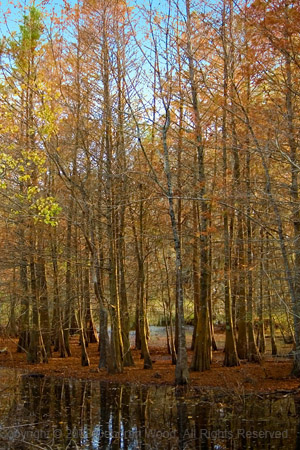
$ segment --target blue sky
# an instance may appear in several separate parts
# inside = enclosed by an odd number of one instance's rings
[[[33,2],[32,0],[0,0],[0,28],[1,34],[7,35],[11,32],[19,30],[19,25],[22,20],[22,17],[25,12],[26,15],[26,10]],[[46,9],[50,11],[54,9],[58,14],[63,4],[63,0],[37,0],[33,3],[38,7],[41,6],[41,9]],[[71,0],[70,3],[75,3],[76,0]]]
[[[6,35],[10,32],[19,30],[19,25],[22,20],[23,13],[26,13],[26,8],[34,2],[36,6],[49,11],[55,10],[59,14],[64,2],[61,0],[0,0],[0,33]],[[148,9],[150,1],[153,7],[161,11],[166,12],[168,7],[168,2],[164,0],[128,0],[128,4],[141,6],[144,5]],[[71,4],[75,4],[77,0],[67,0]]]

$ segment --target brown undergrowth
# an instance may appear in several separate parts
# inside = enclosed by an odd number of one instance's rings
[[[159,344],[150,346],[151,356],[154,362],[152,370],[144,370],[139,351],[133,350],[135,366],[124,368],[123,374],[109,375],[106,370],[98,371],[98,363],[99,357],[97,344],[90,344],[88,348],[90,367],[81,367],[80,362],[81,349],[77,337],[73,337],[71,343],[72,356],[67,358],[61,358],[55,352],[47,364],[32,365],[27,363],[25,353],[16,353],[17,341],[5,338],[0,338],[0,348],[7,347],[7,353],[0,353],[0,366],[5,367],[17,368],[27,372],[33,372],[56,377],[71,377],[81,379],[89,379],[100,380],[117,383],[134,383],[164,385],[173,385],[175,377],[174,370],[170,357],[167,353],[165,347]],[[208,387],[221,388],[235,392],[241,395],[247,392],[297,391],[300,387],[300,380],[290,377],[292,362],[289,358],[273,358],[269,356],[265,356],[261,364],[250,363],[242,361],[240,366],[229,368],[223,367],[223,351],[218,351],[213,353],[213,362],[210,370],[202,373],[190,372],[191,385],[204,388]],[[193,355],[189,350],[189,359]]]

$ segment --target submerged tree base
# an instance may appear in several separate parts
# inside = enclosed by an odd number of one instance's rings
[[[177,365],[175,369],[175,384],[178,385],[185,385],[189,384],[190,380],[190,376],[189,373],[188,368],[181,368]]]

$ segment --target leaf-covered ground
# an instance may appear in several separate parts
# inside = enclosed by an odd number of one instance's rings
[[[0,366],[18,368],[26,371],[59,377],[71,377],[83,379],[96,379],[124,383],[159,384],[174,384],[174,367],[171,362],[171,358],[167,353],[164,335],[158,330],[154,329],[151,335],[149,346],[153,362],[153,370],[144,370],[139,351],[132,349],[135,363],[135,367],[125,367],[123,374],[108,375],[105,369],[98,372],[98,344],[90,344],[88,350],[90,361],[90,367],[81,367],[80,361],[81,349],[78,343],[78,336],[73,336],[71,340],[72,357],[60,358],[58,354],[54,353],[48,364],[31,365],[27,363],[25,354],[16,352],[16,340],[0,338],[0,349],[6,347],[9,353],[0,353]],[[290,373],[293,361],[286,356],[273,357],[267,352],[260,364],[249,363],[241,360],[241,366],[230,368],[223,367],[223,349],[213,352],[213,362],[210,370],[202,373],[190,372],[192,385],[202,387],[217,387],[232,391],[239,395],[249,391],[261,392],[287,391],[300,389],[300,379],[291,378]],[[223,334],[217,334],[216,338],[221,348],[224,338]],[[281,346],[281,355],[287,354],[291,346]],[[193,355],[189,349],[189,359]]]

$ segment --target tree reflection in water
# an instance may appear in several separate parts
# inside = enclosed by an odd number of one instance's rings
[[[166,450],[211,449],[299,449],[299,403],[292,395],[270,396],[239,396],[217,391],[202,391],[194,389],[178,389],[168,386],[114,385],[92,381],[80,381],[61,379],[19,377],[18,384],[1,391],[0,428],[0,449],[31,449],[38,445],[44,449],[84,449],[89,450],[116,449],[162,449]]]

